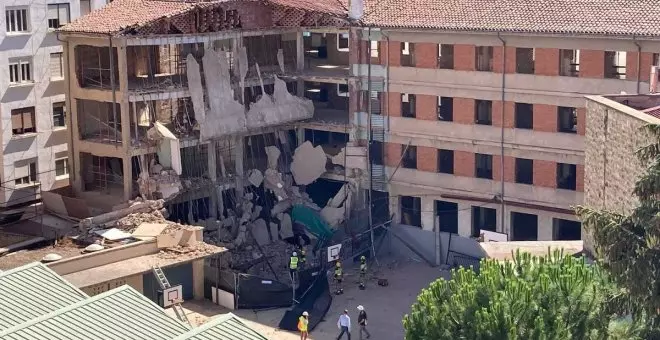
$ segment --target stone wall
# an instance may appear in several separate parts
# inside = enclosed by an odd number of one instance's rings
[[[647,124],[660,121],[653,117],[603,97],[589,97],[587,101],[587,114],[585,144],[585,186],[584,205],[588,207],[626,213],[632,210],[636,206],[637,201],[632,192],[636,181],[643,172],[644,167],[635,154],[636,150],[648,142],[648,134],[641,128]],[[585,242],[585,250],[593,254],[592,240],[589,234],[583,229],[583,238]]]

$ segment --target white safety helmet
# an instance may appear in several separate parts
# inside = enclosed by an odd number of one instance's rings
[[[365,308],[361,305],[357,306],[357,308],[359,311],[363,311],[364,309]]]
[[[304,311],[302,315],[305,316],[309,316],[309,313],[306,311]]]
[[[294,251],[292,255],[294,256],[297,256],[297,253],[295,252]]]

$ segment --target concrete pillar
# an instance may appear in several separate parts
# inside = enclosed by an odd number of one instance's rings
[[[435,201],[432,197],[426,196],[421,196],[421,224],[423,230],[431,231],[435,231]]]
[[[511,211],[508,206],[504,205],[506,206],[503,212],[500,205],[498,205],[497,210],[497,226],[496,231],[509,235],[508,238],[510,240],[512,239],[511,218]],[[504,214],[504,226],[501,225],[502,219],[500,214]]]
[[[130,200],[132,197],[133,186],[132,175],[132,167],[131,156],[129,155],[122,158],[123,166],[123,176],[124,196],[124,200]]]
[[[390,214],[394,216],[393,217],[392,223],[393,223],[397,224],[401,222],[400,199],[400,197],[394,195],[390,192],[389,206]]]
[[[192,262],[193,276],[193,296],[195,300],[200,300],[204,299],[204,259],[200,259]]]
[[[125,39],[117,40],[113,39],[113,46],[117,51],[117,60],[119,80],[118,91],[115,96],[115,100],[120,104],[120,111],[122,131],[121,132],[122,147],[124,155],[123,160],[123,172],[124,200],[128,200],[132,198],[133,185],[132,180],[131,145],[131,121],[128,97],[128,81],[127,58],[126,52],[127,48]]]
[[[296,41],[296,66],[298,71],[300,71],[304,70],[305,65],[304,60],[304,49],[303,32],[297,32]]]
[[[209,190],[210,194],[210,214],[212,218],[217,218],[217,190],[214,189],[217,185],[216,155],[216,142],[212,141],[208,143],[207,151],[208,153],[208,168],[209,178],[212,184],[212,188]]]
[[[297,140],[298,146],[299,146],[305,142],[305,129],[301,127],[298,127],[296,131]]]
[[[78,125],[79,127],[78,113],[74,98],[67,94],[66,97],[66,107],[68,112],[66,125],[69,133],[66,134],[68,141],[68,153],[69,165],[72,169],[69,179],[73,189],[74,193],[79,194],[82,190],[83,182],[82,169],[80,155],[76,147],[80,139]],[[69,89],[76,84],[75,45],[69,42],[65,42],[64,55],[66,62],[66,81]],[[4,173],[2,178],[5,178]]]
[[[234,139],[234,146],[235,144],[234,153],[235,164],[236,178],[236,194],[242,197],[244,190],[243,186],[244,166],[244,140],[243,136],[235,136]]]
[[[458,234],[461,236],[467,237],[471,236],[472,230],[472,212],[471,205],[466,203],[458,203]]]
[[[538,227],[537,231],[538,241],[553,241],[553,219],[551,215],[544,214],[540,214],[538,217]]]

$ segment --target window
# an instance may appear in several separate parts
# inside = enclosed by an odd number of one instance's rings
[[[417,167],[416,146],[408,145],[409,146],[405,147],[402,155],[402,166],[405,168],[412,169],[416,169]]]
[[[12,129],[13,135],[19,135],[28,133],[32,133],[36,132],[35,117],[35,107],[29,107],[25,108],[15,109],[11,111],[11,115]]]
[[[53,126],[56,127],[62,127],[66,126],[66,109],[65,102],[56,102],[58,103],[53,103]]]
[[[438,173],[454,174],[454,154],[453,150],[449,150],[440,149],[438,152]]]
[[[440,69],[454,69],[454,46],[446,44],[440,44],[438,48],[438,65]]]
[[[453,98],[449,97],[438,97],[438,120],[443,121],[453,121]]]
[[[453,202],[435,200],[435,211],[439,221],[438,229],[442,232],[447,232],[455,234],[459,233],[458,232],[458,204]]]
[[[337,84],[337,95],[341,97],[348,97],[349,95],[349,88],[348,84]]]
[[[477,206],[471,206],[472,214],[472,236],[477,238],[480,234],[480,231],[483,230],[496,231],[497,217],[497,213],[496,209],[489,208]]]
[[[91,0],[80,0],[80,15],[83,16],[90,13],[91,11]]]
[[[533,105],[525,103],[515,103],[515,127],[521,129],[533,129]]]
[[[604,74],[604,78],[621,79],[626,79],[626,51],[605,51]]]
[[[58,4],[48,5],[48,25],[49,29],[56,29],[70,22],[69,11],[69,3],[65,4]]]
[[[64,74],[63,73],[63,54],[64,53],[61,52],[57,53],[51,53],[50,56],[50,75],[51,79],[59,79],[63,78]]]
[[[516,48],[516,73],[527,74],[534,74],[535,58],[535,50],[532,48]]]
[[[405,94],[401,94],[401,104],[402,116],[404,117],[411,118],[415,118],[416,116],[415,99],[416,99],[414,94],[407,94],[403,93]]]
[[[477,71],[489,71],[489,72],[493,70],[493,46],[476,46],[476,67]]]
[[[340,51],[344,52],[349,50],[349,34],[347,33],[340,33],[342,34],[337,34],[337,50]]]
[[[538,241],[538,216],[533,214],[529,214],[516,212],[511,212],[511,221],[512,241]]]
[[[523,184],[533,184],[533,160],[529,159],[517,158],[515,160],[515,182]]]
[[[475,100],[475,120],[476,124],[487,125],[492,125],[492,102],[488,100]]]
[[[370,54],[372,58],[378,58],[379,56],[379,41],[370,41]]]
[[[5,17],[6,23],[6,29],[7,33],[16,33],[27,32],[29,31],[28,18],[28,10],[25,8],[19,8],[15,9],[6,9]]]
[[[560,49],[560,75],[563,76],[577,77],[579,74],[579,65],[580,61],[579,50],[570,50]]]
[[[10,60],[9,65],[10,80],[10,84],[30,83],[33,81],[31,69],[31,58],[20,58],[18,59]]]
[[[55,162],[55,173],[57,177],[64,176],[68,176],[69,172],[68,164],[68,160],[67,158],[63,158],[61,159],[57,159]]]
[[[382,107],[381,102],[381,92],[373,91],[372,90],[369,99],[367,99],[371,101],[371,113],[374,114],[381,114]],[[367,92],[365,90],[365,96]]]
[[[421,197],[401,196],[401,222],[406,225],[420,227],[422,227],[421,222]]]
[[[553,218],[553,240],[581,240],[581,224],[579,221],[575,221]]]
[[[558,109],[558,131],[565,133],[577,133],[577,110],[572,107],[563,107],[559,106]]]
[[[14,171],[15,185],[20,186],[34,184],[37,180],[37,175],[36,160],[28,160],[20,161],[15,163]]]
[[[576,165],[573,164],[557,163],[557,188],[569,190],[576,190]]]
[[[414,66],[414,43],[402,42],[401,45],[401,61],[400,59],[401,66],[405,66],[410,67]]]
[[[492,155],[475,153],[475,176],[478,178],[492,179]]]

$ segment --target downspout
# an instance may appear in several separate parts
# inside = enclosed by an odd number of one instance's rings
[[[641,44],[637,41],[636,36],[633,36],[633,42],[637,47],[637,67],[636,88],[636,93],[640,95],[640,88],[641,78],[640,80],[641,72],[641,53],[642,49]]]
[[[501,232],[504,233],[505,229],[505,195],[504,172],[504,137],[505,131],[504,127],[505,111],[506,106],[505,103],[506,74],[506,41],[501,37],[500,32],[497,32],[497,38],[501,41],[503,50],[502,53],[502,59],[501,100],[501,110],[502,118],[501,116],[500,150],[501,155],[500,164],[500,173],[501,177],[500,182],[500,192],[501,214],[500,213]]]
[[[67,90],[66,101],[69,112],[67,119],[68,130],[70,143],[67,147],[69,150],[72,157],[68,158],[69,165],[69,169],[73,169],[75,171],[70,171],[70,177],[69,182],[71,186],[72,184],[71,182],[76,180],[75,163],[75,159],[73,147],[74,142],[73,137],[73,121],[71,112],[73,112],[72,108],[71,87],[71,81],[69,65],[69,59],[71,56],[69,53],[69,41],[60,39],[59,32],[56,32],[56,39],[61,42],[65,44],[64,48],[66,49],[66,68],[65,66],[66,73],[64,74],[67,84]]]

